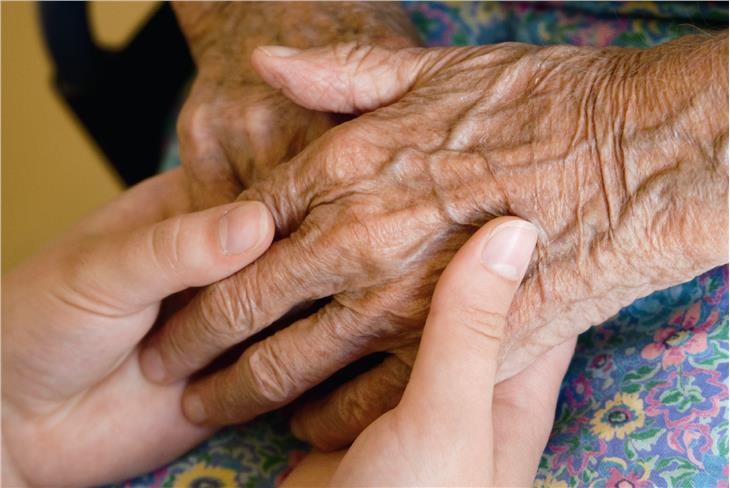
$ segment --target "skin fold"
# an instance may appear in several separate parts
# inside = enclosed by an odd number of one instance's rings
[[[263,201],[273,214],[279,239],[254,265],[202,291],[149,341],[141,362],[147,376],[165,384],[199,370],[226,349],[254,335],[300,303],[331,296],[327,306],[248,348],[236,363],[190,384],[182,405],[189,419],[210,426],[242,422],[289,402],[358,358],[381,350],[390,354],[382,363],[327,395],[301,407],[292,421],[295,434],[326,450],[347,445],[370,423],[397,404],[407,382],[436,281],[456,250],[483,224],[500,215],[516,215],[539,228],[537,250],[510,311],[506,335],[499,352],[498,381],[515,375],[542,353],[606,319],[637,298],[684,281],[727,260],[727,34],[691,36],[647,50],[513,44],[450,48],[384,48],[351,43],[304,51],[267,47],[254,51],[252,61],[261,78],[297,104],[314,111],[362,114],[328,131],[293,158],[242,193],[241,199]]]
[[[291,158],[338,121],[330,114],[301,108],[263,82],[249,62],[255,46],[267,44],[284,44],[300,48],[306,48],[351,41],[393,47],[415,46],[419,44],[418,36],[400,5],[382,2],[175,2],[173,6],[199,71],[178,120],[178,135],[183,166],[190,177],[192,199],[197,209],[234,201],[243,188],[268,175],[274,166]]]

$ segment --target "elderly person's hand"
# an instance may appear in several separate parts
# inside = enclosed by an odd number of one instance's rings
[[[438,281],[411,377],[399,405],[375,421],[356,440],[333,474],[329,469],[331,455],[314,454],[304,459],[287,480],[284,486],[419,486],[531,486],[552,426],[561,382],[572,356],[575,339],[556,347],[519,374],[495,386],[500,343],[504,336],[507,311],[535,247],[536,231],[534,226],[513,218],[498,218],[485,225],[458,251]]]
[[[2,486],[86,486],[121,480],[152,469],[180,455],[212,432],[187,421],[179,407],[186,380],[162,386],[149,382],[139,369],[138,344],[155,322],[163,298],[187,288],[209,284],[238,271],[266,250],[275,233],[271,216],[260,202],[240,202],[185,215],[190,205],[180,170],[143,182],[74,228],[67,236],[3,278],[2,337]]]
[[[510,44],[482,47],[389,50],[348,45],[301,52],[278,47],[257,49],[252,60],[263,78],[301,105],[316,110],[367,113],[327,132],[290,162],[275,169],[270,177],[243,193],[241,198],[262,200],[271,209],[281,239],[251,267],[201,292],[186,308],[177,313],[151,341],[142,358],[146,375],[162,383],[175,380],[206,365],[226,348],[254,335],[298,303],[331,296],[331,302],[318,312],[249,347],[237,363],[188,387],[183,406],[188,418],[211,426],[242,421],[288,402],[358,358],[380,350],[392,353],[382,363],[299,411],[293,422],[296,433],[323,448],[339,447],[351,441],[368,424],[396,404],[407,379],[436,279],[454,253],[480,225],[498,215],[515,214],[539,227],[537,255],[514,302],[500,354],[499,380],[514,375],[547,349],[604,320],[636,298],[690,278],[727,260],[727,35],[690,37],[647,50]]]
[[[173,6],[198,69],[196,78],[178,121],[178,133],[182,163],[189,177],[194,206],[198,209],[234,201],[243,188],[268,175],[274,166],[293,157],[309,143],[335,124],[336,118],[330,114],[299,107],[261,80],[250,63],[251,53],[258,45],[280,43],[303,48],[350,41],[393,47],[418,46],[418,37],[402,7],[396,4],[376,2],[176,2]]]

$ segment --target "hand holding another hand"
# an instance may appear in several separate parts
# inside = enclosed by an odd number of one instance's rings
[[[190,204],[180,170],[145,181],[82,222],[60,240],[3,278],[2,339],[2,486],[87,486],[123,480],[150,470],[177,457],[211,434],[213,430],[192,424],[182,414],[180,404],[186,378],[163,386],[147,381],[139,367],[139,343],[157,320],[161,299],[190,287],[204,286],[236,272],[263,253],[272,240],[274,229],[269,212],[259,202],[238,202],[190,214]]]
[[[331,486],[531,486],[552,426],[558,394],[575,345],[574,338],[545,354],[525,371],[495,386],[500,348],[512,299],[526,269],[536,240],[536,229],[526,222],[511,218],[497,218],[478,230],[456,254],[439,279],[409,382],[397,407],[381,416],[363,432],[349,449],[330,482]]]
[[[252,60],[262,78],[302,106],[315,110],[366,113],[325,133],[302,152],[240,196],[262,201],[271,209],[280,239],[251,267],[201,292],[185,309],[176,314],[150,342],[142,358],[146,375],[165,384],[204,367],[224,350],[259,332],[299,303],[331,296],[325,308],[247,349],[236,364],[192,384],[185,396],[185,410],[190,419],[211,425],[240,422],[287,403],[356,359],[381,350],[391,354],[381,364],[299,411],[293,422],[296,433],[324,449],[345,446],[368,424],[396,405],[407,381],[436,280],[453,255],[477,228],[496,216],[512,214],[534,223],[539,231],[536,256],[516,297],[499,354],[498,381],[518,373],[545,351],[613,315],[621,307],[650,292],[685,280],[726,260],[727,131],[726,38],[687,38],[648,50],[541,47],[518,44],[446,49],[387,49],[349,45],[303,51],[263,48],[256,51]],[[677,73],[694,74],[688,81]]]
[[[324,454],[315,452],[306,457],[286,480],[283,486],[531,486],[543,451],[552,427],[560,385],[573,353],[575,338],[554,348],[516,376],[495,385],[500,344],[504,336],[510,304],[529,261],[536,239],[536,229],[526,222],[510,217],[494,219],[478,230],[456,254],[438,281],[411,377],[399,404],[364,430],[342,458],[342,452]]]

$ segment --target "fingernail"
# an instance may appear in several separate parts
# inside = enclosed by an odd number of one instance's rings
[[[200,424],[206,421],[207,415],[202,401],[198,394],[192,393],[185,396],[183,403],[183,410],[184,414],[188,420],[196,424]]]
[[[247,202],[228,211],[224,214],[219,223],[219,233],[220,245],[224,255],[236,255],[241,254],[255,247],[259,242],[265,232],[266,218],[266,210],[263,204],[256,202]]]
[[[282,46],[260,46],[259,48],[267,55],[273,57],[282,57],[284,58],[293,56],[300,53],[302,51],[299,49]]]
[[[163,383],[167,376],[166,370],[162,361],[161,355],[159,353],[156,349],[150,347],[145,349],[141,353],[140,360],[142,371],[148,379],[156,383]]]
[[[537,241],[537,228],[529,222],[518,220],[512,220],[498,226],[491,234],[482,251],[482,263],[493,272],[509,280],[520,280],[524,274],[528,265]]]

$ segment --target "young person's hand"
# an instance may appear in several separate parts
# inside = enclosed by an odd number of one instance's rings
[[[3,278],[2,337],[2,486],[88,486],[124,479],[150,470],[182,454],[213,431],[188,422],[179,407],[186,379],[163,386],[146,380],[139,367],[138,343],[155,323],[162,299],[179,291],[212,283],[242,269],[267,249],[273,237],[273,221],[265,206],[257,202],[238,202],[187,215],[190,207],[181,171],[173,171],[140,184],[75,227],[70,233]]]
[[[336,469],[337,454],[316,453],[305,459],[287,480],[286,486],[322,486],[328,482],[334,486],[531,486],[552,426],[560,385],[573,353],[575,338],[548,351],[521,373],[495,386],[498,358],[509,308],[535,245],[536,229],[526,222],[512,218],[499,218],[484,226],[457,253],[438,282],[411,377],[400,403],[369,426],[356,440]]]

